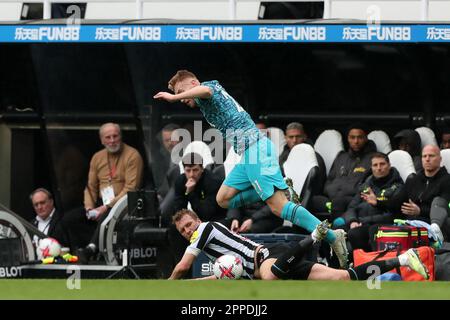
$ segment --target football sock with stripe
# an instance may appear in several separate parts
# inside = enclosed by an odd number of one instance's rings
[[[321,221],[313,215],[305,208],[300,205],[295,204],[292,202],[287,202],[283,208],[281,214],[281,218],[292,222],[292,223],[305,229],[311,233]],[[336,239],[336,237],[332,231],[333,230],[328,230],[325,240],[329,243],[333,243]]]
[[[261,199],[257,192],[256,192],[254,188],[250,188],[237,193],[235,196],[230,199],[229,203],[228,208],[238,208],[255,203],[256,202],[261,201]]]
[[[374,274],[374,271],[378,271],[379,276],[380,275],[393,269],[400,266],[400,262],[398,258],[392,258],[392,259],[380,261],[373,261],[360,265],[356,267],[350,268],[346,271],[349,273],[351,280],[366,280]],[[374,270],[374,266],[378,267],[378,270]]]

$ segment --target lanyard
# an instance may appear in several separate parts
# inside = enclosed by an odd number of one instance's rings
[[[109,153],[107,153],[107,159],[109,171],[109,176],[108,181],[111,185],[112,178],[113,179],[116,175],[117,166],[121,156],[121,152],[119,155],[114,165],[111,167],[109,156]]]

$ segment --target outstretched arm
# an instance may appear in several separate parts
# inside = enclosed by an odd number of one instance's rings
[[[188,272],[196,258],[196,256],[192,254],[188,253],[185,253],[182,258],[180,262],[176,265],[169,279],[170,280],[180,279],[187,272]]]
[[[168,92],[158,92],[154,97],[154,99],[164,100],[169,102],[171,103],[185,99],[191,99],[195,98],[208,99],[212,96],[212,91],[209,87],[203,86],[196,86],[186,91],[176,94],[172,94]]]
[[[179,279],[185,275],[185,274],[191,267],[196,258],[196,256],[192,254],[188,253],[185,253],[181,260],[175,267],[171,275],[168,279],[171,280]],[[213,275],[205,277],[192,279],[195,280],[217,280],[217,278]]]

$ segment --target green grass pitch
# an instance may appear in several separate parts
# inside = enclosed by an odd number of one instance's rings
[[[80,280],[80,289],[68,289],[67,280],[63,279],[51,280],[3,279],[0,283],[0,299],[114,299],[137,300],[141,299],[196,300],[236,300],[245,299],[250,300],[265,299],[269,300],[334,299],[384,299],[388,300],[401,299],[446,299],[450,299],[450,282],[380,282],[381,289],[368,289],[366,282],[362,281],[258,281],[221,281],[207,280],[203,281],[181,280],[176,281],[160,280]]]

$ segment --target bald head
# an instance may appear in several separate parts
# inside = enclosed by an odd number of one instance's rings
[[[439,171],[441,162],[441,156],[439,147],[435,145],[427,145],[423,147],[422,152],[422,164],[424,171],[424,172],[427,177],[431,177],[433,176]]]

